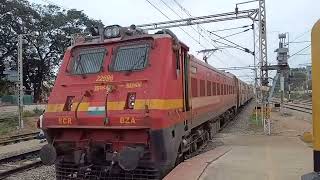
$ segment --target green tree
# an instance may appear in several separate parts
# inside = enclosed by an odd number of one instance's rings
[[[0,31],[0,79],[3,75],[2,64],[11,64],[12,69],[16,69],[17,55],[17,34],[25,34],[25,41],[23,46],[24,74],[24,85],[29,93],[33,92],[35,101],[38,101],[43,90],[43,83],[53,81],[64,52],[67,47],[70,46],[70,39],[73,34],[78,33],[84,33],[89,27],[102,25],[101,21],[91,19],[81,11],[73,9],[69,10],[65,10],[53,5],[41,5],[31,4],[24,0],[5,0],[0,3],[1,10]]]

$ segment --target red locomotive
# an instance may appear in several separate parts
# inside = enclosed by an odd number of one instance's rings
[[[237,113],[238,109],[252,98],[252,88],[231,74],[220,71],[188,54],[188,47],[184,44],[169,30],[163,30],[153,34],[148,34],[134,28],[123,28],[119,26],[109,26],[101,30],[98,37],[92,36],[78,39],[77,43],[66,50],[44,117],[43,128],[49,143],[43,147],[40,154],[42,161],[46,164],[56,164],[56,179],[160,179],[172,169],[175,165],[194,152],[208,139],[212,136],[229,120]]]

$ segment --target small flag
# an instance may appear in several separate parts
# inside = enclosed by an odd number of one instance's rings
[[[90,106],[88,109],[88,113],[91,115],[100,115],[105,114],[105,106]]]

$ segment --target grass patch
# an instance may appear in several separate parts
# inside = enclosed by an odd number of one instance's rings
[[[262,120],[260,113],[259,112],[256,117],[256,114],[257,113],[252,113],[250,117],[249,116],[250,120],[249,118],[250,122],[250,124],[254,125],[261,126],[263,125]]]
[[[33,111],[35,115],[39,115],[39,116],[43,113],[43,109],[40,109],[36,107]]]
[[[34,110],[30,111],[27,110],[23,112],[23,117],[29,117],[40,116],[43,112],[43,110],[41,109],[35,108]]]
[[[31,117],[35,116],[35,113],[32,111],[31,111],[25,110],[27,111],[23,111],[23,117]]]
[[[0,135],[8,134],[8,133],[13,131],[17,129],[18,124],[18,120],[17,117],[11,117],[4,120],[1,120],[0,123]]]

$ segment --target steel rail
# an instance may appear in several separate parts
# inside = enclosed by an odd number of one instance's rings
[[[19,142],[24,141],[31,140],[36,138],[39,132],[32,132],[34,133],[29,133],[17,135],[15,135],[7,137],[0,138],[0,146],[3,145],[1,146],[5,145]]]
[[[2,171],[0,171],[0,180],[3,179],[4,179],[14,174],[22,172],[30,169],[35,168],[42,165],[42,163],[40,159],[37,158],[31,161],[31,162],[20,165],[14,168]],[[38,149],[39,150],[35,150],[20,154],[15,155],[1,159],[0,161],[0,165],[6,166],[4,164],[8,163],[9,162],[17,162],[22,161],[28,159],[28,156],[38,156],[40,150]]]

